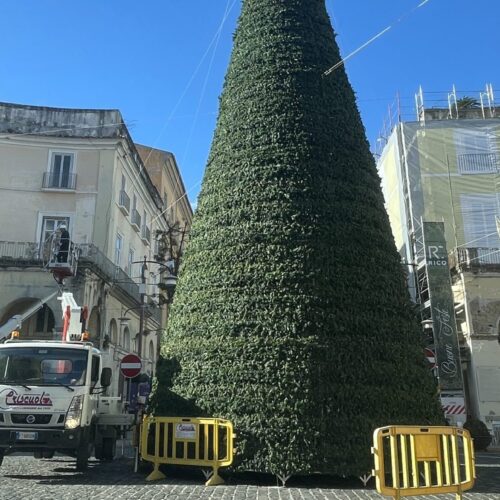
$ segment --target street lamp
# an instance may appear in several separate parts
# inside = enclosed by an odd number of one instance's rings
[[[166,279],[164,283],[166,294],[167,292],[167,304],[171,304],[172,303],[177,281],[177,277],[174,275],[169,275]]]

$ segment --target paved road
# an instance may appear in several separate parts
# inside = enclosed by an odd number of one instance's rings
[[[112,463],[100,463],[92,461],[88,472],[84,474],[75,472],[73,460],[64,458],[56,458],[52,460],[36,460],[30,457],[6,457],[0,471],[0,500],[66,500],[103,499],[110,500],[127,499],[148,500],[191,500],[202,499],[225,500],[277,500],[382,499],[372,488],[365,489],[358,487],[357,483],[345,484],[320,482],[316,479],[315,483],[297,482],[286,488],[267,485],[255,485],[256,479],[248,476],[232,478],[231,484],[210,488],[204,487],[201,473],[197,476],[180,476],[155,483],[145,483],[144,474],[133,474],[130,460],[118,460]],[[465,499],[476,500],[500,500],[500,453],[478,454],[477,474],[478,478],[474,490],[464,495]],[[419,498],[432,498],[455,499],[454,495]]]

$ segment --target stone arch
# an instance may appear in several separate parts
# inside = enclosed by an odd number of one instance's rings
[[[111,319],[109,326],[109,330],[110,342],[115,345],[119,344],[118,332],[118,328],[117,323],[115,319]]]
[[[47,338],[54,338],[55,328],[56,323],[55,316],[51,308],[46,303],[30,316],[30,317],[23,321],[20,329],[22,336],[26,337]],[[23,297],[13,301],[4,308],[0,320],[0,326],[8,321],[12,316],[21,315],[40,302],[40,299],[29,297]]]

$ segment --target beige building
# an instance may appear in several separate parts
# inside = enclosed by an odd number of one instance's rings
[[[78,304],[89,308],[88,329],[94,342],[104,349],[111,349],[117,357],[129,352],[141,353],[146,372],[153,375],[165,316],[164,307],[157,306],[157,285],[161,278],[159,265],[148,263],[145,288],[141,288],[141,265],[136,261],[155,261],[157,232],[167,229],[167,216],[182,216],[182,223],[190,225],[192,214],[174,157],[168,153],[168,163],[158,165],[153,177],[149,175],[119,111],[64,109],[8,104],[0,104],[0,326],[13,314],[21,314],[38,300],[42,300],[57,290],[57,284],[46,268],[48,253],[47,242],[62,223],[67,225],[73,243],[78,247],[80,255],[77,274],[65,282],[66,289],[73,292]],[[56,338],[61,327],[61,309],[56,299],[52,298],[22,325],[22,335],[43,338]],[[138,335],[141,298],[141,292],[146,292],[145,323],[142,338]],[[178,209],[173,212],[170,205]]]
[[[442,300],[448,286],[451,309],[450,332],[456,322],[456,335],[460,348],[466,413],[482,419],[500,442],[500,126],[500,109],[495,107],[491,86],[487,86],[486,92],[478,94],[475,99],[458,97],[454,88],[442,104],[430,109],[425,104],[425,95],[420,91],[416,97],[416,119],[396,121],[383,139],[384,146],[378,161],[388,213],[397,247],[408,266],[410,289],[415,300],[420,303],[424,327],[431,330],[439,343],[443,316],[432,315],[433,301]],[[460,393],[449,394],[451,403],[445,406],[450,420],[454,421],[459,413]],[[425,227],[443,232],[443,241],[426,241]],[[443,368],[449,368],[448,359],[440,359],[438,348],[436,374],[440,377],[439,363],[443,363]],[[451,272],[437,276],[435,269],[444,263]],[[435,260],[442,250],[444,258]],[[437,96],[430,97],[435,105]],[[448,375],[442,370],[441,378]]]
[[[167,221],[173,223],[177,222],[181,227],[189,227],[192,219],[192,209],[187,197],[187,193],[184,186],[175,157],[172,153],[142,145],[136,144],[137,150],[146,168],[151,179],[161,195],[164,207],[166,207],[165,217]]]

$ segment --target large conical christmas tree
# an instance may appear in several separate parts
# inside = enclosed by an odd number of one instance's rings
[[[243,9],[235,37],[234,48],[221,99],[218,123],[162,351],[168,369],[159,369],[158,413],[171,414],[177,411],[162,398],[162,386],[196,405],[203,414],[228,418],[234,422],[238,436],[239,469],[265,471],[281,475],[316,472],[350,475],[371,471],[370,442],[375,426],[402,423],[428,424],[442,420],[435,385],[424,361],[418,325],[407,293],[404,275],[384,208],[379,179],[350,86],[343,67],[324,78],[323,72],[341,59],[323,0],[243,0]]]

